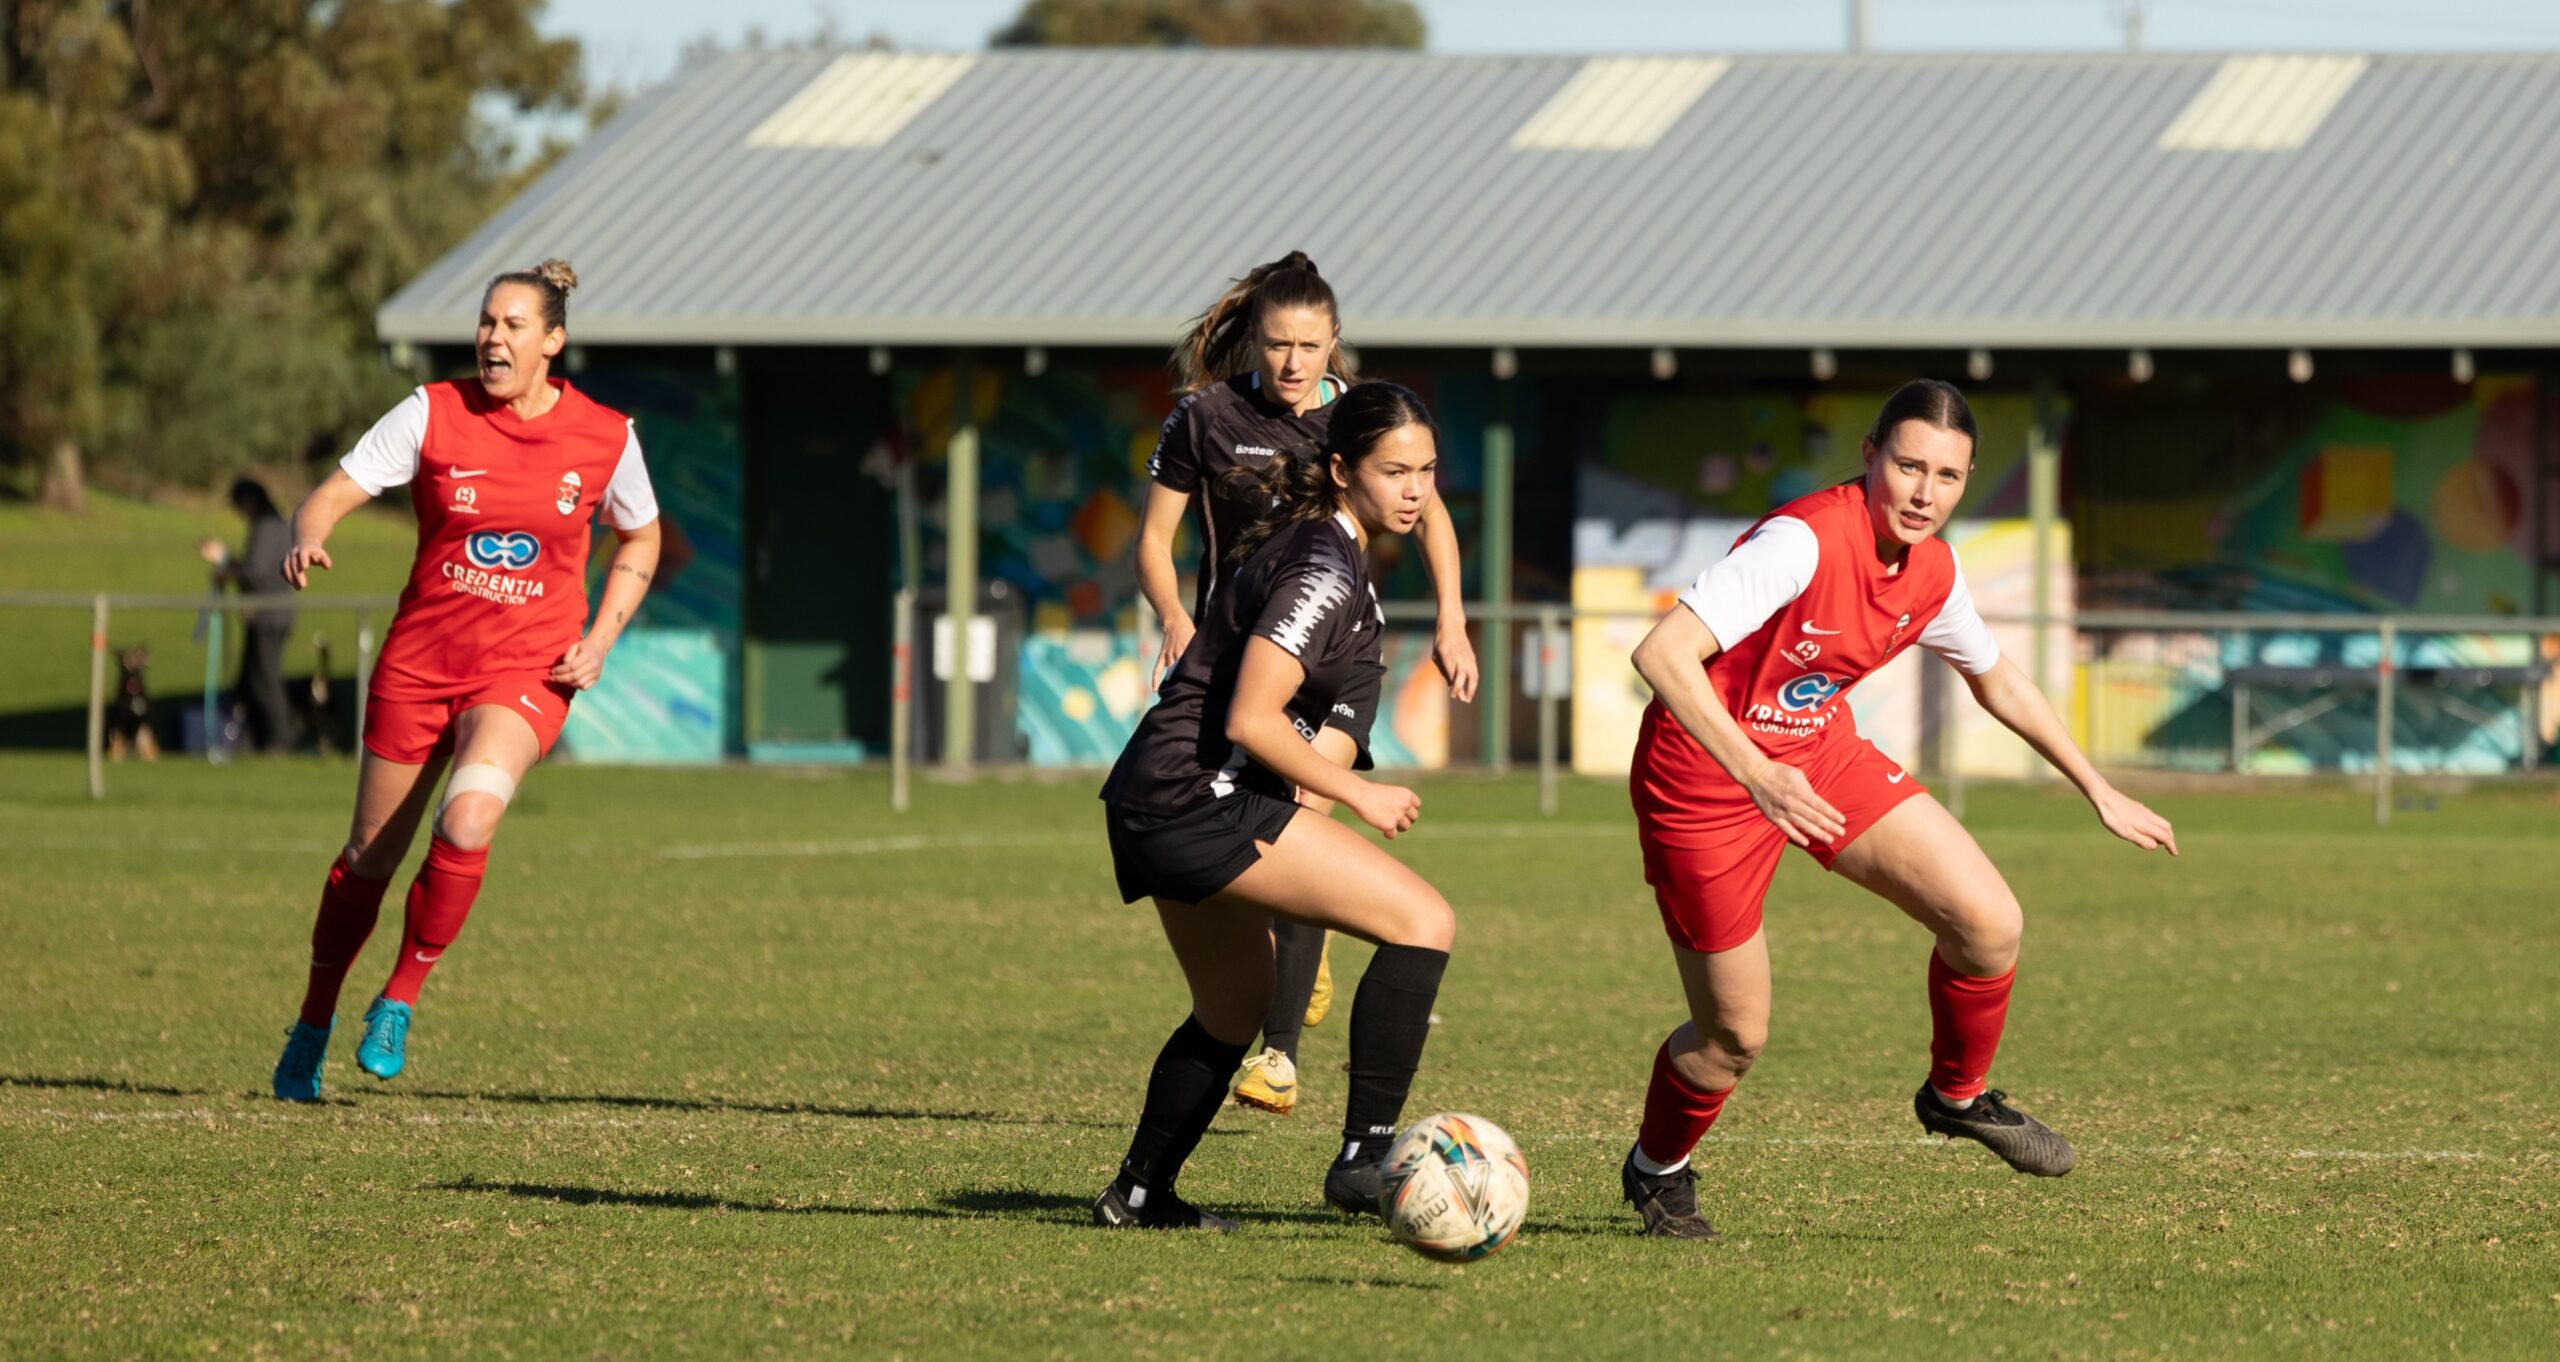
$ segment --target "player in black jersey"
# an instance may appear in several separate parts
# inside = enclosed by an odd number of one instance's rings
[[[1229,1230],[1231,1222],[1185,1203],[1174,1190],[1178,1175],[1225,1099],[1225,1079],[1261,1026],[1271,988],[1274,919],[1348,932],[1379,944],[1353,1000],[1343,1150],[1325,1175],[1325,1199],[1344,1210],[1375,1212],[1382,1158],[1416,1070],[1456,924],[1447,902],[1412,870],[1331,817],[1292,801],[1293,794],[1341,802],[1391,839],[1414,824],[1421,803],[1414,791],[1372,782],[1319,754],[1312,742],[1346,692],[1379,665],[1381,617],[1364,556],[1372,534],[1410,532],[1429,503],[1437,458],[1436,432],[1418,397],[1396,384],[1357,384],[1339,400],[1318,460],[1273,460],[1265,469],[1241,473],[1277,504],[1230,548],[1241,564],[1218,592],[1103,788],[1110,845],[1124,901],[1151,898],[1191,991],[1192,1011],[1156,1057],[1134,1138],[1118,1174],[1093,1207],[1097,1224]]]
[[[1311,452],[1324,438],[1336,397],[1356,378],[1356,365],[1340,343],[1337,298],[1306,254],[1296,252],[1248,272],[1202,314],[1177,344],[1172,361],[1182,399],[1166,422],[1149,463],[1150,482],[1137,553],[1138,582],[1165,629],[1155,677],[1174,664],[1238,564],[1230,551],[1246,529],[1270,513],[1272,500],[1252,480],[1228,475]],[[1326,1016],[1333,993],[1323,930],[1275,923],[1275,985],[1262,1033],[1264,1045],[1238,1072],[1232,1088],[1238,1103],[1286,1115],[1298,1097],[1296,1063],[1300,1030]],[[1478,667],[1466,632],[1457,537],[1435,492],[1428,495],[1418,534],[1440,606],[1433,653],[1457,699],[1473,700]],[[1380,667],[1345,694],[1311,739],[1325,758],[1345,767],[1366,751],[1384,680]],[[1171,547],[1187,509],[1198,503],[1202,548],[1193,602],[1183,607]],[[1308,806],[1329,812],[1331,802],[1311,797]]]

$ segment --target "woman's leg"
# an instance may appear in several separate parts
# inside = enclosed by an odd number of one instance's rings
[[[1226,1099],[1226,1083],[1259,1028],[1271,983],[1271,937],[1269,920],[1257,912],[1216,903],[1191,905],[1156,899],[1159,919],[1192,994],[1191,1012],[1163,1045],[1151,1070],[1139,1121],[1117,1177],[1096,1203],[1094,1216],[1101,1225],[1230,1230],[1232,1224],[1181,1201],[1175,1189],[1181,1170]]]
[[[504,706],[490,704],[465,709],[455,720],[452,769],[444,800],[435,819],[427,858],[407,896],[401,952],[382,996],[404,1005],[414,1005],[426,977],[462,928],[482,882],[490,843],[521,778],[540,759],[542,743],[529,722]]]
[[[1764,930],[1755,930],[1745,942],[1724,951],[1702,952],[1674,944],[1673,950],[1691,1017],[1669,1035],[1655,1055],[1639,1137],[1622,1170],[1623,1191],[1643,1219],[1647,1235],[1707,1240],[1719,1236],[1698,1209],[1690,1153],[1713,1125],[1742,1075],[1752,1066],[1765,1043],[1771,1003],[1770,965]]]
[[[1299,1093],[1296,1068],[1301,1031],[1310,1024],[1311,1002],[1324,967],[1328,932],[1324,929],[1285,920],[1273,921],[1274,968],[1270,1000],[1260,1029],[1266,1054],[1257,1057],[1235,1078],[1234,1093],[1241,1104],[1285,1115],[1293,1112]],[[1319,731],[1311,746],[1329,761],[1348,769],[1356,759],[1357,747],[1353,737],[1331,727]],[[1300,792],[1299,805],[1316,813],[1330,815],[1333,801]],[[1275,1052],[1284,1062],[1273,1062],[1269,1052]]]
[[[2065,1139],[2031,1118],[2006,1106],[2001,1094],[1986,1094],[1987,1077],[2003,1033],[2023,928],[2022,910],[2006,882],[1967,831],[1933,799],[1922,795],[1899,803],[1834,858],[1833,870],[1891,902],[1935,936],[1927,977],[1933,1026],[1930,1076],[1915,1097],[1915,1110],[1927,1130],[1981,1140],[2018,1170],[2053,1177],[2069,1171],[2076,1157]]]
[[[1326,1176],[1326,1198],[1341,1209],[1374,1211],[1379,1180],[1377,1166],[1393,1136],[1428,1036],[1429,1020],[1454,938],[1454,915],[1440,894],[1411,869],[1330,818],[1301,809],[1275,842],[1264,844],[1262,857],[1214,900],[1362,937],[1379,945],[1355,993],[1349,1028],[1350,1065],[1341,1154]]]
[[[312,931],[310,961],[304,998],[271,1081],[274,1095],[282,1100],[315,1101],[321,1096],[321,1072],[343,982],[375,926],[389,878],[407,851],[445,762],[433,753],[422,763],[395,763],[365,750],[359,767],[359,788],[347,843],[329,869]]]
[[[345,977],[375,925],[388,880],[408,850],[445,763],[440,755],[416,764],[390,762],[368,751],[360,759],[359,788],[347,842],[331,865],[313,931],[310,969],[299,1017],[304,1025],[326,1030],[330,1025]]]

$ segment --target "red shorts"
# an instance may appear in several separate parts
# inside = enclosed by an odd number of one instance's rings
[[[1758,811],[1746,790],[1717,768],[1711,776],[1690,775],[1672,800],[1637,800],[1638,825],[1647,881],[1654,889],[1666,932],[1675,944],[1706,953],[1734,949],[1762,927],[1763,900],[1789,838]],[[1783,757],[1804,772],[1815,790],[1841,814],[1846,825],[1838,840],[1805,848],[1828,870],[1840,852],[1900,802],[1928,791],[1864,738],[1853,737]]]
[[[366,750],[387,761],[411,765],[422,764],[440,752],[449,752],[453,723],[464,710],[485,705],[501,706],[525,719],[534,729],[543,756],[558,742],[575,689],[548,680],[546,673],[524,673],[488,678],[458,696],[427,700],[394,700],[368,692],[362,740]]]

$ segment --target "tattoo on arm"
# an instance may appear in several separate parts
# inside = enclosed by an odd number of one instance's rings
[[[618,628],[625,624],[627,620],[626,612],[618,609],[615,615],[615,622]]]
[[[652,580],[652,574],[633,565],[627,564],[615,564],[612,571],[627,573],[636,576],[644,586]]]

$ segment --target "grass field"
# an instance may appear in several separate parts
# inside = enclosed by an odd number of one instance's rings
[[[477,916],[424,995],[406,1077],[381,1085],[358,1073],[343,1029],[321,1107],[281,1107],[262,1093],[300,982],[310,906],[347,811],[352,768],[308,762],[117,769],[107,805],[86,804],[74,759],[0,760],[0,1356],[586,1357],[763,1356],[1534,1356],[2555,1356],[2560,1343],[2560,941],[2549,787],[2467,793],[2377,833],[2358,793],[2160,794],[2188,851],[2177,863],[2117,847],[2063,794],[1977,788],[1969,818],[2030,907],[2026,963],[1995,1081],[2080,1143],[2080,1169],[2059,1182],[2013,1176],[1980,1150],[1922,1141],[1907,1106],[1925,1059],[1924,938],[1890,911],[1792,857],[1775,893],[1776,1037],[1700,1158],[1719,1245],[1641,1241],[1615,1187],[1653,1044],[1678,1017],[1674,982],[1614,787],[1570,785],[1563,818],[1538,821],[1525,783],[1438,780],[1405,854],[1459,906],[1461,937],[1411,1111],[1476,1110],[1519,1136],[1534,1171],[1531,1221],[1511,1249],[1463,1269],[1421,1261],[1317,1199],[1341,1096],[1342,1019],[1308,1033],[1310,1106],[1288,1120],[1229,1110],[1183,1186],[1245,1225],[1226,1239],[1098,1232],[1083,1217],[1121,1150],[1147,1063],[1183,1004],[1149,914],[1113,904],[1090,779],[920,787],[916,812],[894,818],[872,773],[547,769],[532,779],[502,835]],[[349,1019],[388,968],[397,897],[349,988]],[[1335,953],[1347,989],[1366,948]]]
[[[89,515],[71,516],[21,502],[0,500],[0,591],[95,593],[99,591],[201,595],[210,571],[196,551],[202,538],[217,537],[238,551],[245,536],[241,519],[215,502],[199,506],[142,502],[93,491]],[[89,674],[87,609],[0,608],[0,747],[79,747],[83,740]],[[415,527],[405,507],[368,509],[344,520],[330,541],[336,569],[321,575],[314,590],[332,595],[392,597],[402,588],[410,563]],[[124,610],[111,616],[109,638],[114,649],[141,644],[152,650],[148,676],[153,693],[182,706],[203,687],[205,646],[194,638],[195,610]],[[333,641],[333,670],[344,677],[354,674],[355,618],[342,612],[305,611],[287,660],[288,675],[306,674],[313,666],[312,639],[325,635]],[[220,674],[226,688],[237,671],[239,630],[230,630]],[[377,640],[390,621],[387,611],[372,618]],[[109,685],[119,679],[110,660]]]

